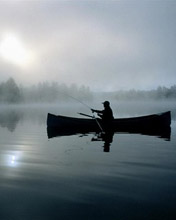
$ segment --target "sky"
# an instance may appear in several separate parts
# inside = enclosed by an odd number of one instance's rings
[[[107,91],[135,89],[139,89],[148,90],[163,86],[169,87],[176,84],[176,45],[175,41],[176,37],[176,0],[121,0],[117,1],[105,0],[84,0],[80,1],[76,0],[65,1],[55,0],[0,0],[0,81],[4,81],[11,77],[15,79],[18,84],[30,85],[45,81],[72,84],[89,86],[91,90],[98,91]]]

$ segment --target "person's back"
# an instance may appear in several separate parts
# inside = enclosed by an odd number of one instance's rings
[[[103,109],[102,120],[105,121],[110,121],[114,119],[112,110],[108,104],[107,107],[106,105],[104,111]]]

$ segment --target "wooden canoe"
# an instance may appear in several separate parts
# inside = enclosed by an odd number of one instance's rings
[[[114,119],[111,123],[107,124],[103,124],[102,120],[97,118],[98,122],[95,119],[77,118],[65,116],[57,115],[58,116],[48,113],[47,120],[47,126],[48,136],[49,138],[55,136],[68,135],[80,133],[85,133],[96,132],[100,131],[100,127],[99,127],[98,123],[100,124],[104,131],[123,132],[133,133],[137,133],[153,135],[170,137],[170,133],[171,115],[170,111],[162,113],[149,115],[137,117],[127,118],[118,118]]]

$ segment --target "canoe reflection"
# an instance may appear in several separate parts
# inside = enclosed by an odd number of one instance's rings
[[[120,129],[114,132],[115,131],[108,131],[104,133],[95,132],[91,132],[85,128],[81,130],[77,130],[70,128],[69,130],[69,127],[60,129],[61,128],[53,127],[47,127],[47,134],[49,139],[52,138],[62,136],[67,136],[79,134],[85,134],[92,133],[101,135],[99,136],[99,140],[100,138],[105,141],[105,148],[108,149],[109,144],[112,142],[114,133],[124,133],[135,134],[139,134],[151,136],[155,136],[159,138],[161,138],[167,141],[170,141],[171,133],[171,127],[169,126],[165,127],[164,127],[156,129],[130,129],[132,128],[128,129],[128,128],[121,130]],[[96,139],[92,140],[95,141],[95,140]]]

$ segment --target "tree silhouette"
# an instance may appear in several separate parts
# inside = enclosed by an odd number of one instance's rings
[[[21,101],[22,100],[22,96],[21,95],[20,90],[15,81],[13,78],[9,78],[6,82],[1,84],[0,87],[0,100],[6,103],[17,103]]]

